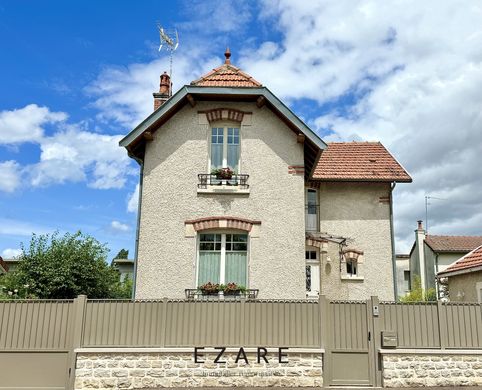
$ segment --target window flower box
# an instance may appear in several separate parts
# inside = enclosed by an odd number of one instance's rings
[[[218,295],[221,290],[222,292],[221,285],[208,282],[198,287],[198,290],[201,291],[202,295]]]
[[[235,283],[229,283],[225,285],[223,284],[217,284],[209,282],[198,287],[198,290],[204,295],[209,296],[218,295],[222,292],[224,296],[238,296],[242,294],[245,294],[247,290],[245,286],[239,285]]]

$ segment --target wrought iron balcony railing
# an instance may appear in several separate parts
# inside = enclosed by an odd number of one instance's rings
[[[198,188],[202,189],[206,189],[212,186],[231,186],[236,187],[242,189],[247,189],[250,187],[247,183],[249,175],[245,174],[238,174],[232,175],[232,177],[228,179],[224,179],[220,178],[216,175],[210,174],[198,174]]]
[[[191,300],[227,300],[256,299],[258,294],[259,289],[247,289],[246,291],[227,294],[221,293],[223,292],[212,294],[204,294],[201,290],[197,289],[185,289],[186,299]]]

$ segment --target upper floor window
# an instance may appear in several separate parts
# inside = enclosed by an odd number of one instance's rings
[[[240,132],[238,127],[229,127],[213,127],[211,130],[211,142],[210,165],[211,170],[228,167],[236,173],[239,173],[240,147]]]

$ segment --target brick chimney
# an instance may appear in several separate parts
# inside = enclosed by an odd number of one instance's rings
[[[154,111],[156,110],[163,104],[168,100],[171,95],[171,85],[170,76],[166,73],[168,72],[164,72],[160,77],[160,85],[159,92],[157,93],[153,93],[154,101]]]

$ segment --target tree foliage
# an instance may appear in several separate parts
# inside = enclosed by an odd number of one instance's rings
[[[436,290],[434,288],[430,288],[426,290],[422,289],[421,279],[418,275],[414,277],[413,286],[409,293],[405,296],[400,298],[400,302],[416,302],[433,301],[437,300],[436,294]]]
[[[106,245],[102,244],[91,236],[83,234],[80,231],[74,234],[67,233],[62,236],[57,232],[51,235],[33,235],[28,246],[21,245],[22,252],[18,267],[14,272],[8,273],[0,279],[1,293],[0,297],[11,298],[72,299],[81,294],[85,294],[90,298],[130,298],[130,291],[132,287],[132,282],[120,282],[118,270],[114,267],[109,266],[106,261],[108,252]]]
[[[128,259],[128,257],[129,251],[125,249],[121,249],[118,253],[114,258],[115,259]]]

